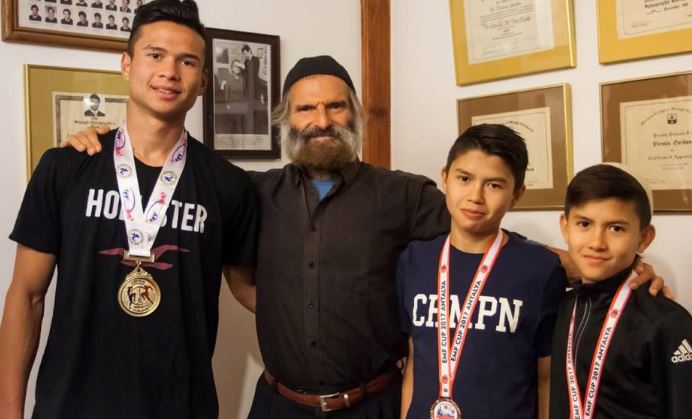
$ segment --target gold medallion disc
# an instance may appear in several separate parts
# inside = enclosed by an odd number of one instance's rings
[[[150,273],[141,268],[139,264],[136,268],[128,274],[119,289],[117,297],[121,308],[128,314],[135,317],[144,317],[154,312],[158,306],[161,298],[160,289]]]

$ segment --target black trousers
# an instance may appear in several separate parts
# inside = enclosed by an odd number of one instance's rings
[[[316,418],[339,419],[400,419],[401,380],[393,383],[384,392],[370,396],[353,406],[336,411],[325,413],[321,412],[319,408],[300,405],[278,394],[274,388],[260,375],[248,419],[309,419]]]

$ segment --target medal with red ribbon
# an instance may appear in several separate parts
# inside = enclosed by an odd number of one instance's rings
[[[450,237],[448,236],[442,249],[438,267],[438,344],[439,384],[439,398],[431,405],[430,414],[430,419],[461,419],[461,411],[457,404],[452,400],[452,393],[455,377],[467,336],[469,326],[479,298],[501,249],[503,233],[499,231],[490,247],[484,254],[466,295],[454,336],[454,340],[450,343],[449,328],[449,302],[450,298],[449,271]]]
[[[574,355],[574,329],[576,317],[577,302],[575,301],[568,332],[566,355],[566,376],[569,393],[570,413],[570,419],[592,419],[594,415],[600,382],[609,347],[620,317],[631,294],[631,290],[628,284],[637,274],[632,270],[627,280],[620,285],[612,301],[603,323],[592,360],[586,390],[586,398],[582,399],[577,378]]]

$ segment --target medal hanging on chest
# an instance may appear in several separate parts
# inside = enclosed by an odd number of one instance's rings
[[[461,419],[461,412],[457,404],[451,399],[444,398],[440,398],[434,402],[430,410],[430,415],[431,419]]]
[[[430,409],[430,419],[461,419],[461,411],[459,407],[452,399],[452,393],[455,377],[467,336],[468,328],[480,296],[501,249],[503,233],[499,231],[490,247],[485,253],[477,269],[468,291],[462,307],[457,327],[452,340],[450,340],[449,330],[450,326],[449,319],[450,283],[449,264],[451,243],[448,235],[441,251],[438,269],[438,344],[439,380],[439,397],[432,405]]]
[[[620,318],[631,295],[631,290],[628,283],[638,275],[632,270],[627,280],[620,285],[611,302],[609,309],[603,322],[599,337],[591,361],[591,365],[585,395],[581,394],[578,382],[576,362],[574,354],[576,345],[574,341],[577,301],[575,301],[569,325],[566,352],[566,377],[569,394],[570,414],[569,419],[592,419],[595,415],[597,398],[601,379],[610,344],[617,327]]]
[[[122,309],[128,314],[135,317],[144,317],[154,312],[159,305],[161,296],[159,287],[150,273],[140,267],[142,263],[138,262],[136,268],[126,276],[119,289],[118,294],[118,301]]]
[[[155,262],[151,250],[185,165],[187,154],[187,134],[184,130],[167,158],[145,208],[143,207],[135,165],[134,155],[125,124],[116,133],[113,156],[121,206],[125,222],[129,250],[125,251],[124,260],[135,262],[135,269],[127,275],[118,289],[117,299],[122,311],[134,317],[143,317],[155,312],[161,301],[161,289],[150,273],[142,268],[142,263]]]

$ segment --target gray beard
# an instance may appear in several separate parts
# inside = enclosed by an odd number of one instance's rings
[[[351,127],[342,127],[334,125],[326,129],[310,128],[299,131],[292,127],[286,125],[284,135],[288,156],[294,164],[304,167],[309,170],[322,171],[330,171],[342,168],[347,164],[356,160],[357,154],[358,140],[354,131]],[[310,141],[315,137],[331,137],[332,141],[324,142]]]

